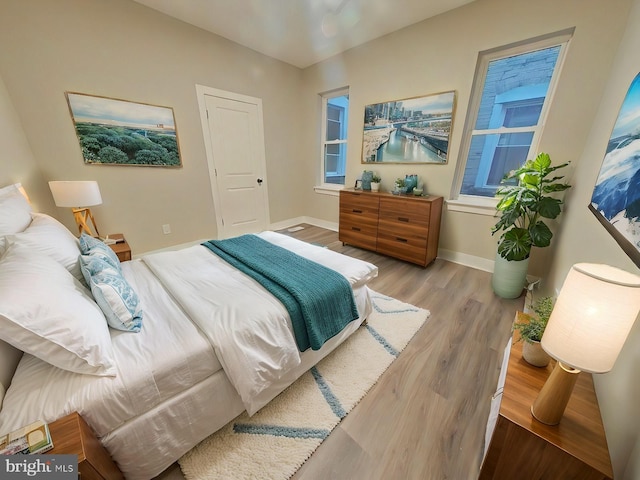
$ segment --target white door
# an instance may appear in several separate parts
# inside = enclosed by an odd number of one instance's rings
[[[267,187],[261,100],[254,98],[205,87],[198,86],[198,93],[210,174],[219,238],[226,238],[248,233],[254,233],[267,229],[269,222]]]

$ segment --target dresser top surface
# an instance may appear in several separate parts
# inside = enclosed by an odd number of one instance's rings
[[[374,192],[351,188],[342,189],[341,192],[353,194],[358,194],[375,196],[383,198],[409,199],[419,201],[427,201],[432,202],[444,198],[440,196],[428,195],[423,195],[419,196],[411,194],[394,194],[390,192]]]

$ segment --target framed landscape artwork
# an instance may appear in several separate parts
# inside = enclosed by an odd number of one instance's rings
[[[406,98],[384,103],[373,104],[365,106],[362,154],[362,163],[423,163],[446,164],[448,160],[448,150],[456,102],[456,91],[449,91],[420,97]]]
[[[604,159],[594,188],[589,208],[600,222],[637,266],[640,267],[640,73],[631,82],[609,141]]]
[[[181,159],[174,116],[172,108],[133,102],[72,92],[65,92],[85,164],[94,164],[175,167],[181,167]]]

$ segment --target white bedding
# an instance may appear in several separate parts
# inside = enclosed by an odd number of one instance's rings
[[[158,277],[209,339],[227,375],[241,397],[247,411],[251,415],[264,406],[260,393],[301,363],[300,353],[296,344],[289,316],[284,306],[257,282],[224,261],[204,247],[198,245],[178,252],[164,252],[142,257],[144,261]],[[264,232],[258,235],[264,239],[341,273],[357,288],[377,274],[376,266],[273,232]]]
[[[38,419],[49,422],[77,410],[94,429],[99,437],[104,435],[128,420],[149,410],[221,369],[220,363],[206,338],[165,291],[155,276],[141,261],[122,263],[124,274],[144,300],[144,328],[138,334],[110,329],[118,374],[114,377],[102,377],[78,374],[57,368],[33,356],[25,354],[19,364],[0,411],[0,432],[11,431]]]
[[[189,318],[193,314],[219,323],[218,330],[230,329],[227,335],[247,337],[250,330],[263,332],[252,343],[268,347],[263,352],[249,348],[248,355],[260,359],[259,375],[252,375],[252,383],[257,379],[256,396],[248,402],[253,412],[269,401],[350,335],[371,310],[367,282],[378,273],[375,266],[277,234],[265,232],[263,238],[291,249],[306,257],[342,272],[354,287],[354,294],[361,318],[352,322],[338,335],[330,340],[318,351],[299,352],[279,343],[283,339],[293,342],[293,334],[286,332],[289,322],[283,307],[252,280],[233,269],[204,247],[198,246],[181,251],[157,254],[122,264],[123,273],[141,298],[145,315],[141,333],[110,330],[118,373],[116,377],[101,377],[77,374],[59,369],[29,355],[23,355],[0,410],[0,433],[12,430],[38,419],[50,422],[77,410],[89,423],[128,478],[141,479],[154,477],[201,440],[241,413],[244,407],[213,347],[213,331],[205,332]],[[160,280],[149,268],[156,261],[171,266],[170,275],[183,278],[171,294]],[[193,296],[192,301],[175,300],[174,295],[183,289]],[[243,365],[224,365],[233,371],[251,372],[251,366]],[[268,321],[277,333],[272,333],[260,326],[259,316]],[[243,320],[242,334],[231,333],[238,328],[229,319]],[[205,276],[201,268],[204,264],[215,269]],[[284,360],[289,369],[279,368],[279,360]],[[287,351],[285,360],[279,350]],[[227,349],[217,346],[220,352]]]

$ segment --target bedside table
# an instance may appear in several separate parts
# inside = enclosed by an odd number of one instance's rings
[[[545,425],[534,418],[531,413],[531,406],[552,370],[555,360],[546,367],[536,367],[529,364],[522,358],[522,342],[512,343],[508,361],[506,375],[497,421],[479,476],[479,480],[509,479],[514,478],[529,480],[546,478],[561,479],[613,480],[613,472],[606,438],[591,373],[581,372],[560,424],[553,426]],[[518,312],[515,318],[520,321]]]
[[[78,456],[78,470],[83,480],[124,479],[123,475],[88,425],[78,413],[75,412],[48,424],[54,447],[45,454],[74,454]]]
[[[122,262],[131,260],[131,249],[129,245],[121,232],[116,234],[109,234],[107,238],[114,239],[122,239],[125,241],[109,245],[116,254],[119,260]]]

